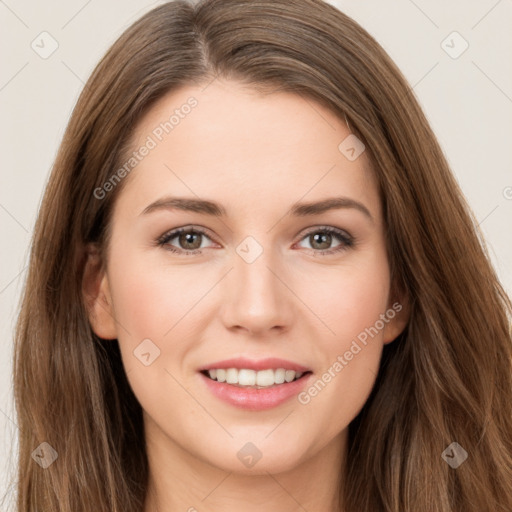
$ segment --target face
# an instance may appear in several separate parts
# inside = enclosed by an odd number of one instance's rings
[[[390,296],[390,278],[379,194],[367,154],[351,134],[345,123],[318,103],[287,92],[263,95],[234,82],[216,80],[207,87],[188,86],[168,94],[151,109],[136,128],[132,149],[136,154],[115,205],[105,273],[90,273],[88,293],[95,297],[90,316],[94,331],[103,339],[118,339],[128,380],[143,409],[146,435],[167,446],[226,471],[247,472],[284,471],[300,464],[346,436],[348,426],[362,408],[374,384],[384,343],[390,343],[403,329],[406,321],[399,298]]]

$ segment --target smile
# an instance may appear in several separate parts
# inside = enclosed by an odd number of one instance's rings
[[[234,386],[243,387],[248,387],[254,389],[263,389],[295,381],[301,378],[304,374],[309,372],[298,372],[294,370],[287,370],[283,368],[271,369],[267,369],[256,371],[252,369],[240,368],[231,368],[225,369],[220,368],[216,369],[204,370],[202,373],[210,379],[220,383],[226,383]]]

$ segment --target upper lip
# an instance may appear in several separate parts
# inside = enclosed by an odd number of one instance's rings
[[[295,362],[278,358],[268,358],[257,360],[240,357],[241,358],[234,358],[215,362],[201,368],[200,371],[215,369],[226,369],[230,368],[245,369],[251,369],[257,371],[261,370],[282,368],[286,370],[293,370],[297,372],[303,372],[310,371],[308,368]]]

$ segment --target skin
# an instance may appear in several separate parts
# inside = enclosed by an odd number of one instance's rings
[[[90,303],[90,322],[96,334],[106,340],[118,339],[130,384],[143,409],[151,483],[144,512],[261,510],[263,503],[266,511],[341,510],[337,488],[347,448],[348,425],[363,407],[374,385],[384,344],[392,342],[405,327],[409,315],[402,297],[390,297],[390,277],[380,199],[367,152],[350,162],[337,147],[351,133],[346,124],[319,103],[291,93],[262,94],[236,82],[217,79],[207,87],[187,86],[168,94],[149,110],[134,131],[133,150],[139,148],[156,127],[193,95],[199,104],[131,171],[115,204],[105,268],[91,247],[83,286]],[[309,367],[314,373],[313,383],[345,352],[360,333],[374,324],[397,300],[403,307],[308,404],[301,404],[295,397],[280,406],[264,411],[246,411],[227,404],[210,393],[197,370],[202,366],[223,359],[244,356],[254,359],[277,356]],[[220,203],[228,213],[223,219],[201,213],[162,209],[141,215],[148,205],[168,195],[206,199]],[[374,220],[355,208],[340,208],[305,218],[285,214],[294,203],[315,201],[341,195],[364,204]],[[202,254],[174,254],[154,241],[172,229],[191,225],[207,229],[208,235],[189,241],[175,237],[167,243],[183,251],[201,244]],[[320,255],[345,243],[334,236],[323,245],[308,235],[322,236],[322,226],[336,227],[357,239],[354,245],[336,253]],[[250,264],[235,251],[246,236],[252,236],[264,251]],[[161,354],[147,367],[132,352],[148,337]],[[252,442],[263,456],[251,469],[243,465],[236,454],[248,442]]]

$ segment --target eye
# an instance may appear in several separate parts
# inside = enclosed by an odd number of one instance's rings
[[[353,247],[355,241],[354,237],[343,231],[329,226],[323,226],[321,227],[317,227],[307,233],[305,237],[301,240],[306,240],[310,243],[310,247],[316,254],[325,255],[331,254],[343,251]],[[338,245],[331,247],[333,239],[339,241]]]
[[[172,252],[178,253],[182,253],[186,255],[199,254],[203,251],[199,250],[203,248],[202,243],[202,238],[209,238],[204,230],[198,228],[184,227],[182,228],[178,228],[164,234],[157,240],[157,244]],[[179,247],[174,246],[170,242],[177,238],[177,243]]]
[[[205,247],[202,243],[205,238],[211,240],[206,231],[200,228],[194,228],[189,226],[175,229],[163,234],[156,242],[158,246],[162,247],[169,251],[187,256],[189,255],[200,254]],[[355,242],[355,238],[342,230],[328,226],[321,226],[309,231],[301,240],[307,240],[310,244],[310,249],[316,254],[323,255],[327,255],[347,250],[353,246]],[[338,240],[338,245],[331,247],[333,241]],[[172,243],[176,238],[176,242]]]

